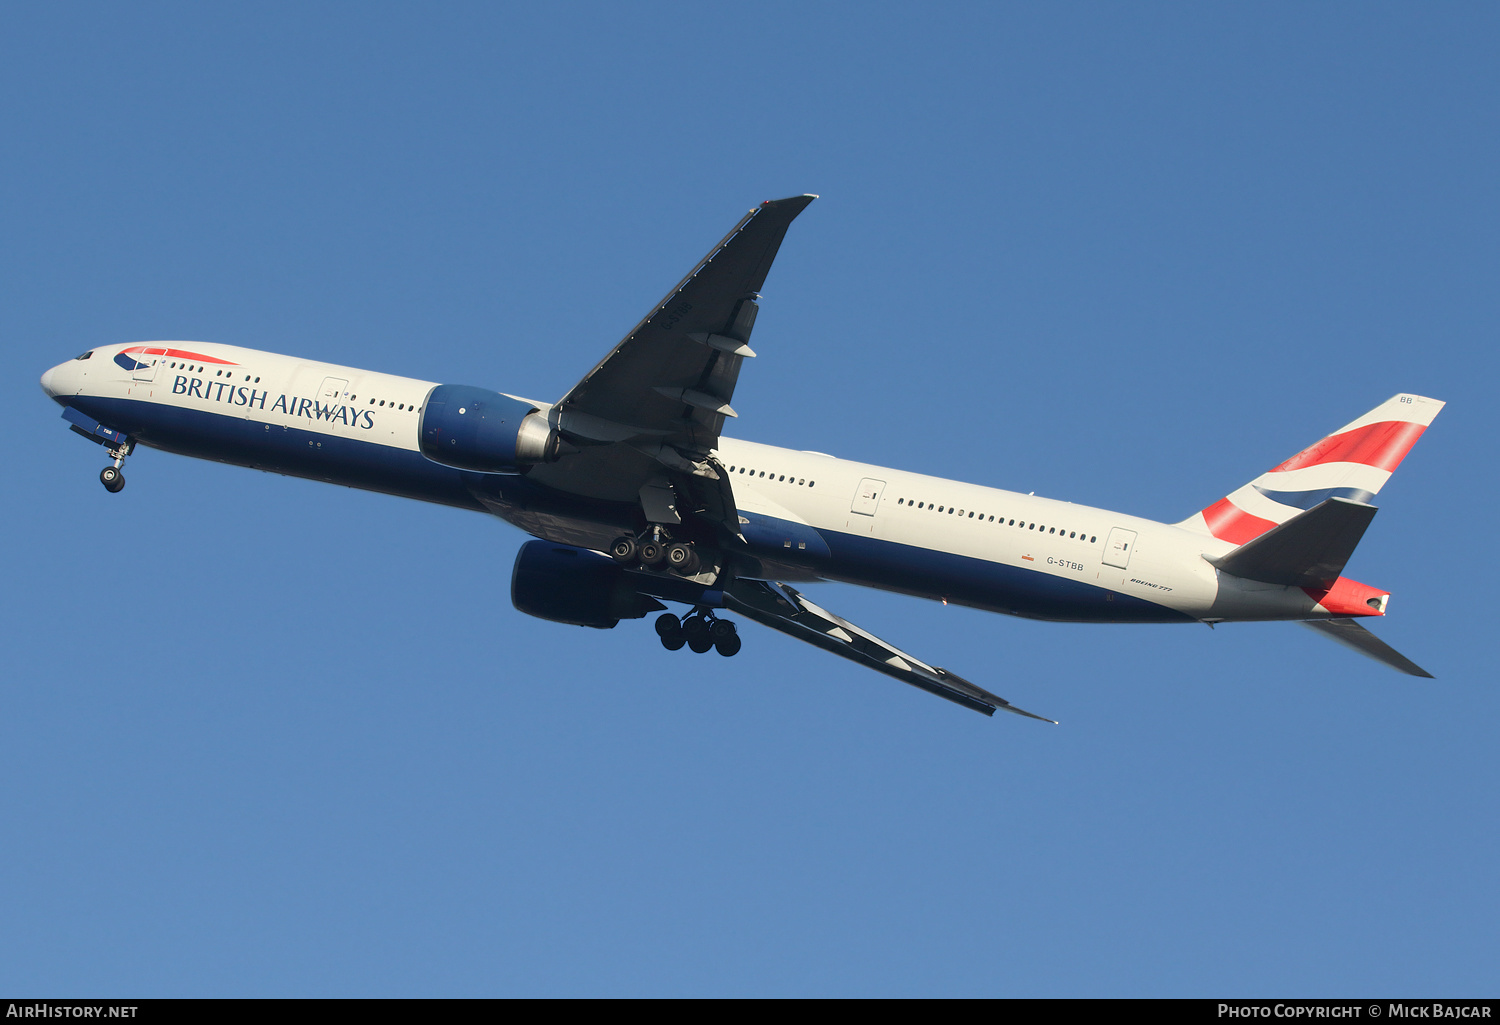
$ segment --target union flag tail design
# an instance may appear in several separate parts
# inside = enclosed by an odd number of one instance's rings
[[[1369,503],[1445,404],[1440,400],[1401,393],[1177,525],[1183,528],[1241,545],[1324,501],[1334,497]]]

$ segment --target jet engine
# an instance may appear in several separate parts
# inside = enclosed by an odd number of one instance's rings
[[[555,461],[561,448],[561,439],[534,405],[485,389],[461,385],[438,385],[427,396],[420,421],[419,448],[427,458],[450,467],[488,473],[514,473],[536,463]]]
[[[620,619],[639,619],[654,611],[664,610],[665,606],[631,587],[623,567],[604,555],[577,547],[535,540],[523,544],[517,555],[512,578],[512,598],[514,606],[523,613],[551,621],[603,629],[614,628]]]

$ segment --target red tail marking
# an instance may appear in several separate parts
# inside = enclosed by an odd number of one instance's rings
[[[1252,515],[1243,511],[1224,498],[1201,511],[1211,533],[1217,538],[1237,544],[1243,544],[1259,536],[1278,524]]]
[[[1330,436],[1294,456],[1270,472],[1291,470],[1332,462],[1350,462],[1363,464],[1389,471],[1395,469],[1425,430],[1423,425],[1405,422],[1390,421],[1367,425],[1341,434]]]

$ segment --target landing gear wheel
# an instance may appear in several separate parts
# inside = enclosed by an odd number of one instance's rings
[[[713,647],[714,641],[711,632],[711,623],[707,618],[701,615],[693,615],[683,621],[682,626],[683,635],[689,648],[696,653],[705,653]]]
[[[737,636],[737,629],[732,621],[720,619],[715,619],[710,626],[709,632],[713,645],[721,656],[728,657],[738,653],[742,645],[741,639]]]
[[[654,625],[662,644],[667,650],[674,651],[681,649],[686,642],[682,625],[676,616],[670,613],[665,613],[657,618]]]
[[[125,480],[120,470],[114,466],[108,466],[101,471],[100,480],[104,487],[111,493],[118,493],[125,485]]]
[[[665,553],[666,562],[672,571],[682,576],[690,576],[698,571],[701,561],[692,545],[680,542],[674,542],[667,547]]]
[[[611,557],[618,563],[627,565],[633,563],[636,559],[638,551],[637,545],[634,539],[628,536],[622,536],[612,543],[609,553]]]
[[[641,563],[649,568],[659,566],[665,556],[664,548],[657,542],[653,540],[649,540],[640,544],[638,550],[638,556]]]

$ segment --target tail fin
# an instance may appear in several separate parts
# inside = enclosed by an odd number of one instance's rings
[[[1179,527],[1241,545],[1333,497],[1368,504],[1446,403],[1434,399],[1401,393],[1180,523]]]

